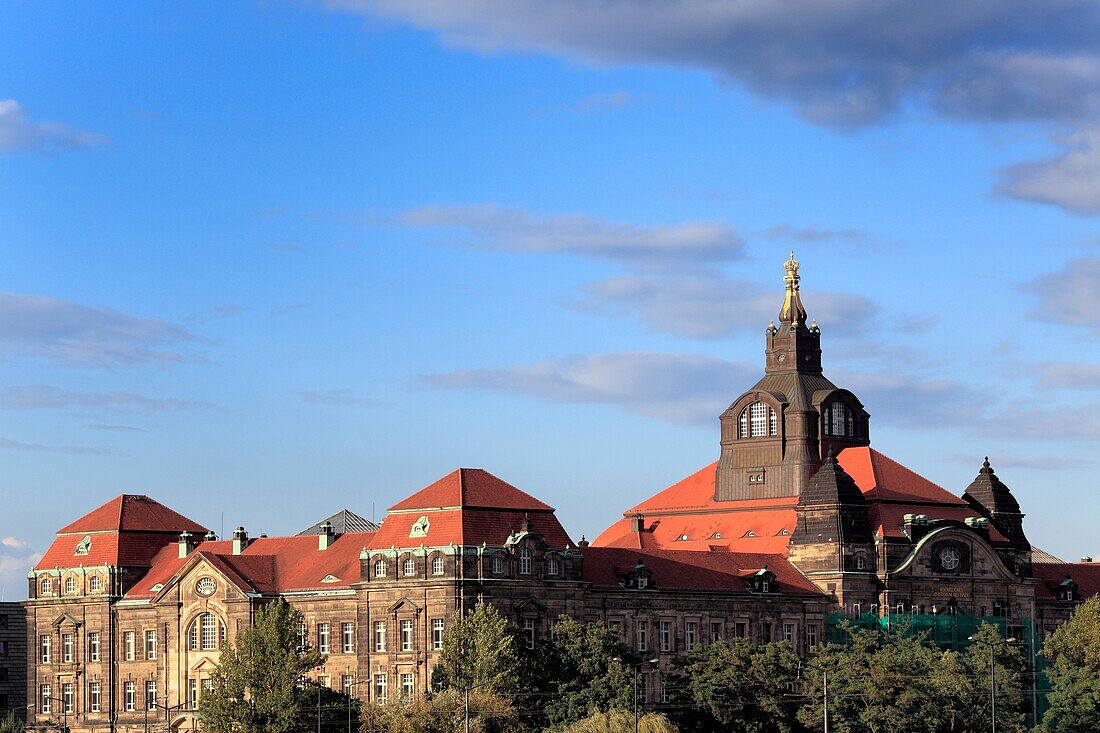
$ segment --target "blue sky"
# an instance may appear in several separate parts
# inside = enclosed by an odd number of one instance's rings
[[[874,446],[960,494],[987,455],[1023,504],[1032,543],[1070,559],[1094,551],[1100,408],[1100,124],[1100,18],[1088,2],[907,9],[829,2],[782,16],[769,4],[478,1],[458,4],[373,1],[161,5],[10,3],[0,6],[0,444],[5,488],[0,520],[0,583],[7,598],[21,597],[25,570],[62,524],[121,492],[146,493],[209,526],[288,534],[343,506],[370,516],[457,466],[481,466],[553,504],[575,538],[598,533],[626,508],[717,457],[717,416],[762,370],[763,328],[781,305],[782,261],[793,247],[802,263],[804,303],[822,327],[827,375],[860,395],[871,414]]]

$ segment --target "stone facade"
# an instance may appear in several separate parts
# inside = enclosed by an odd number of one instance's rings
[[[1066,564],[1033,549],[1024,533],[1021,508],[987,461],[962,495],[947,491],[871,448],[870,416],[855,393],[837,387],[823,375],[820,330],[802,307],[797,261],[785,266],[785,296],[778,322],[766,330],[764,375],[720,416],[719,460],[629,510],[596,540],[574,542],[546,504],[480,469],[459,469],[392,505],[380,527],[343,511],[294,536],[250,538],[243,527],[221,540],[204,527],[145,496],[120,496],[64,527],[29,577],[25,634],[9,613],[10,655],[26,654],[29,722],[36,730],[65,725],[80,731],[194,730],[196,707],[225,642],[249,625],[258,607],[279,596],[303,612],[302,640],[328,656],[318,680],[363,699],[383,700],[428,689],[446,628],[455,614],[485,600],[503,611],[531,646],[548,638],[553,621],[562,615],[608,624],[642,660],[642,700],[652,706],[664,701],[662,675],[675,655],[719,638],[748,637],[760,643],[788,639],[801,654],[822,642],[842,615],[886,622],[959,616],[1000,622],[1010,634],[1037,646],[1085,598],[1100,591],[1100,569],[1089,563]]]
[[[22,605],[12,602],[0,602],[0,720],[13,714],[20,719],[25,718],[27,710],[26,692],[27,688],[26,670],[27,650],[26,616]]]

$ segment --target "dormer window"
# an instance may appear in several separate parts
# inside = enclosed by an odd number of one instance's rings
[[[532,568],[532,553],[529,547],[524,546],[520,551],[520,557],[519,570],[520,574],[527,575],[531,574]]]
[[[559,571],[559,565],[557,557],[552,554],[548,556],[547,555],[546,568],[547,575],[557,575]]]
[[[386,577],[386,564],[385,560],[379,559],[374,564],[374,573],[375,577]]]
[[[503,573],[503,561],[500,555],[494,555],[492,559],[492,573],[498,575]]]
[[[739,438],[778,436],[778,418],[776,412],[768,405],[762,402],[755,402],[742,411],[739,418]]]
[[[47,595],[52,593],[52,581],[50,577],[44,577],[41,581],[40,587],[41,589],[41,594]]]
[[[829,436],[842,437],[855,437],[853,410],[846,404],[838,401],[827,406],[824,417],[824,434]]]

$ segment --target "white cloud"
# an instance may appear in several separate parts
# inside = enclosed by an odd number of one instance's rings
[[[1000,188],[1001,192],[1014,198],[1055,205],[1072,212],[1084,215],[1100,214],[1100,126],[1094,125],[1081,128],[1059,139],[1066,151],[1051,159],[1037,162],[1021,163],[1006,170]]]
[[[19,549],[26,548],[28,543],[26,541],[13,537],[9,536],[3,538],[0,542],[4,547]]]
[[[104,144],[107,139],[104,135],[76,130],[65,124],[54,122],[33,122],[29,120],[23,107],[14,99],[0,100],[0,153],[24,152],[53,153],[61,151],[93,147]]]
[[[57,361],[98,366],[128,366],[151,362],[158,363],[181,361],[184,356],[168,346],[197,340],[195,336],[180,327],[157,319],[137,317],[107,308],[91,306],[40,295],[0,293],[0,356],[13,354],[43,357]]]
[[[198,401],[173,398],[157,398],[131,392],[116,392],[102,393],[70,391],[47,385],[35,385],[0,387],[0,409],[54,409],[75,407],[86,408],[98,408],[124,412],[156,412],[181,410],[205,405]]]
[[[1058,271],[1039,276],[1025,286],[1025,290],[1036,295],[1040,301],[1030,314],[1036,319],[1089,328],[1096,332],[1100,331],[1100,259],[1087,257],[1070,260]]]
[[[27,582],[26,578],[28,571],[43,557],[41,552],[27,552],[25,543],[21,546],[7,545],[7,537],[1,547],[15,551],[0,549],[0,600],[10,601],[22,599],[26,597]]]
[[[396,218],[396,222],[407,227],[456,230],[462,236],[449,244],[511,252],[546,253],[565,253],[619,262],[642,268],[677,266],[691,267],[739,259],[744,256],[744,241],[730,226],[716,222],[698,221],[666,226],[627,224],[580,214],[541,216],[519,209],[510,209],[489,204],[469,206],[426,206],[406,213]]]
[[[652,278],[648,277],[625,276],[608,279],[585,286],[580,299],[572,305],[586,312],[636,318],[653,330],[696,339],[715,338],[746,330],[757,329],[762,333],[769,321],[776,318],[782,304],[782,293],[772,288],[766,289],[750,281],[713,276]],[[856,335],[872,324],[879,307],[871,301],[859,295],[822,291],[816,291],[804,301],[810,317],[816,319],[823,330],[835,335]]]

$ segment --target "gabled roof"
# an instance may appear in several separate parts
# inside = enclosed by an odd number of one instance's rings
[[[553,508],[483,469],[459,468],[420,490],[389,508],[390,512],[462,507],[474,507],[551,512]]]
[[[1036,597],[1046,599],[1056,598],[1056,593],[1061,583],[1068,577],[1078,584],[1079,599],[1084,600],[1100,593],[1100,563],[1084,562],[1080,563],[1064,563],[1060,564],[1050,563],[1032,564],[1032,574],[1041,581],[1036,588]]]
[[[647,549],[643,550],[607,547],[588,547],[583,550],[583,566],[584,580],[600,587],[618,587],[623,575],[641,562],[651,571],[654,587],[663,590],[676,590],[725,591],[744,594],[749,593],[749,579],[765,567],[775,573],[779,592],[820,595],[821,591],[791,565],[783,554],[722,552]]]
[[[243,591],[253,591],[265,594],[344,589],[360,579],[359,556],[372,537],[372,533],[345,533],[337,536],[327,549],[319,550],[316,536],[300,535],[285,537],[261,537],[252,540],[240,555],[232,555],[232,540],[204,541],[185,558],[178,558],[178,546],[174,543],[161,550],[153,560],[151,569],[126,595],[126,599],[148,599],[156,595],[155,586],[166,584],[192,561],[206,561]]]
[[[179,533],[185,530],[195,533],[206,533],[206,528],[145,495],[134,495],[124,494],[118,496],[59,530],[57,534],[71,534],[104,531],[125,531]]]
[[[327,522],[331,525],[335,534],[342,534],[346,532],[373,532],[378,530],[379,525],[347,509],[344,509],[324,519],[297,533],[299,535],[316,535],[320,533],[321,526]]]
[[[550,547],[560,549],[574,545],[570,537],[552,512],[535,512],[473,508],[434,510],[427,509],[413,512],[389,513],[378,531],[372,535],[370,545],[371,549],[403,548],[425,546],[437,547],[451,545],[477,546],[483,544],[493,547],[502,547],[509,536],[520,531],[525,521],[530,523],[532,530],[541,535]],[[427,533],[414,535],[412,528],[422,516],[428,519]]]

